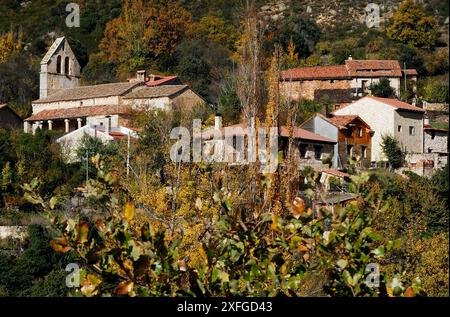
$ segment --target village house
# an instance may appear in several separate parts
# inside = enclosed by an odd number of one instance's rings
[[[124,82],[85,86],[79,86],[80,67],[65,37],[61,37],[55,41],[41,62],[40,87],[40,98],[32,102],[33,115],[25,120],[24,125],[25,132],[33,132],[38,128],[43,129],[56,130],[66,133],[79,129],[86,125],[104,127],[107,132],[120,127],[132,127],[135,112],[150,109],[170,109],[174,107],[193,107],[205,101],[187,86],[182,84],[177,76],[169,76],[147,75],[145,71],[138,71],[136,77]]]
[[[325,161],[331,160],[336,141],[323,136],[319,135],[298,127],[293,127],[291,134],[286,126],[281,126],[278,130],[278,150],[283,152],[283,157],[287,156],[289,141],[290,136],[294,141],[294,150],[293,157],[299,169],[301,169],[306,166],[310,166],[316,169],[320,170],[329,168],[329,164]],[[213,146],[219,146],[220,148],[216,153],[221,157],[225,151],[223,147],[227,146],[225,140],[226,136],[234,138],[240,136],[248,139],[250,132],[245,123],[222,127],[220,117],[216,117],[215,123],[215,127],[206,130],[202,133],[202,137],[207,145],[205,151],[213,152]],[[220,131],[222,139],[218,140],[214,140],[214,130]],[[233,150],[238,150],[234,140]],[[264,128],[263,124],[260,128]],[[241,161],[245,162],[245,158]]]
[[[335,108],[345,105],[360,97],[370,94],[370,84],[376,84],[382,78],[387,78],[398,97],[400,93],[400,88],[404,79],[416,82],[417,78],[417,71],[413,69],[402,69],[398,61],[394,60],[353,60],[350,56],[343,65],[300,67],[287,70],[281,73],[281,90],[286,99],[294,101],[298,101],[302,99],[309,100],[323,100],[326,96],[335,106]]]
[[[1,105],[0,103],[0,129],[20,129],[22,125],[22,120],[20,116],[13,110],[8,106],[5,104]]]
[[[433,128],[430,124],[428,119],[425,119],[424,126],[424,153],[436,153],[444,156],[448,156],[448,130],[445,129]]]
[[[371,162],[373,163],[387,160],[382,149],[382,140],[383,136],[388,135],[395,137],[400,143],[404,153],[423,153],[423,143],[424,117],[425,111],[422,109],[404,102],[394,99],[367,96],[344,107],[334,111],[333,115],[339,116],[343,115],[347,116],[351,115],[358,116],[367,123],[374,132],[372,137],[371,156]]]
[[[334,150],[333,161],[333,167],[338,168],[349,168],[349,158],[355,159],[361,168],[368,168],[371,164],[371,157],[372,137],[374,133],[366,122],[356,115],[338,115],[328,118],[321,114],[317,114],[300,125],[304,129],[314,133],[328,138],[336,142]]]

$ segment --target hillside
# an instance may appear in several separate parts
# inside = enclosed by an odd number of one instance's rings
[[[233,59],[241,26],[240,21],[245,1],[208,0],[180,1],[182,8],[192,16],[192,20],[185,23],[187,33],[175,35],[172,45],[160,54],[155,54],[149,46],[147,52],[121,52],[129,55],[125,64],[112,57],[114,53],[111,39],[105,38],[106,44],[98,48],[108,26],[116,18],[121,16],[123,3],[133,3],[138,1],[116,1],[78,0],[81,12],[79,28],[68,28],[65,24],[67,0],[48,1],[42,0],[26,1],[8,0],[0,2],[0,36],[6,36],[8,32],[20,38],[21,48],[6,61],[0,61],[0,102],[9,103],[16,107],[21,115],[28,115],[30,101],[37,96],[37,80],[40,60],[56,37],[63,35],[68,38],[83,70],[82,75],[84,84],[123,80],[140,68],[146,68],[155,72],[177,74],[210,101],[216,103],[226,74],[233,69]],[[434,49],[409,48],[389,39],[386,34],[386,28],[401,0],[375,1],[380,5],[381,21],[380,28],[368,28],[365,23],[367,2],[345,0],[323,1],[301,0],[268,1],[257,0],[255,5],[261,16],[265,16],[270,22],[266,30],[265,56],[269,56],[275,42],[279,42],[287,51],[289,39],[293,39],[299,57],[304,65],[339,64],[349,55],[361,59],[397,59],[411,67],[417,68],[421,76],[438,76],[436,81],[443,82],[448,78],[448,46],[448,2],[440,0],[421,1],[427,14],[437,18],[441,37]],[[170,23],[157,32],[171,32],[170,17],[157,23]],[[148,1],[149,5],[159,6],[159,1]],[[419,86],[426,86],[424,79]],[[23,65],[17,72],[17,65]],[[125,37],[126,42],[132,37]]]

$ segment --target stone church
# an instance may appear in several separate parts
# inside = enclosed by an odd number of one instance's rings
[[[138,71],[135,77],[125,82],[80,86],[80,65],[66,38],[62,36],[55,41],[41,61],[40,84],[40,98],[32,102],[33,115],[24,121],[24,132],[33,133],[38,129],[56,130],[67,134],[87,126],[91,127],[97,131],[108,133],[125,128],[133,128],[133,118],[137,111],[153,109],[163,109],[168,110],[174,107],[190,108],[205,102],[201,97],[181,82],[177,76],[171,76],[147,75],[146,71]]]

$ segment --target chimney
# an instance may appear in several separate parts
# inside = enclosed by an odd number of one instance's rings
[[[146,71],[144,70],[138,70],[136,74],[136,77],[137,81],[141,81],[144,82],[146,77]]]
[[[154,74],[150,74],[148,77],[148,81],[150,82],[154,82],[155,80],[155,75]]]
[[[424,126],[429,126],[430,125],[430,121],[428,117],[424,117]]]
[[[220,114],[216,114],[215,119],[215,129],[218,130],[222,129],[222,118]]]
[[[352,55],[349,55],[348,60],[353,60]]]

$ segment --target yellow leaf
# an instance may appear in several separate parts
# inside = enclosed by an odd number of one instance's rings
[[[208,258],[204,249],[203,246],[200,246],[198,250],[199,250],[199,253],[202,260],[207,264],[208,262]]]
[[[305,212],[306,206],[305,202],[302,198],[298,197],[296,197],[293,202],[291,209],[291,213],[295,219],[299,219]]]
[[[274,214],[272,216],[272,221],[271,228],[273,231],[277,231],[278,229],[278,216]]]
[[[55,252],[60,253],[65,253],[72,249],[71,248],[68,244],[70,243],[66,237],[62,238],[58,238],[50,241],[50,245],[54,250]]]
[[[82,244],[88,241],[88,237],[89,227],[88,223],[86,221],[82,221],[76,225],[75,228],[75,238],[77,242],[77,243]]]
[[[129,221],[133,220],[133,219],[135,215],[135,205],[131,202],[127,202],[124,208],[124,217]]]
[[[307,252],[309,251],[308,247],[302,244],[299,244],[298,247],[298,251],[301,252]]]

